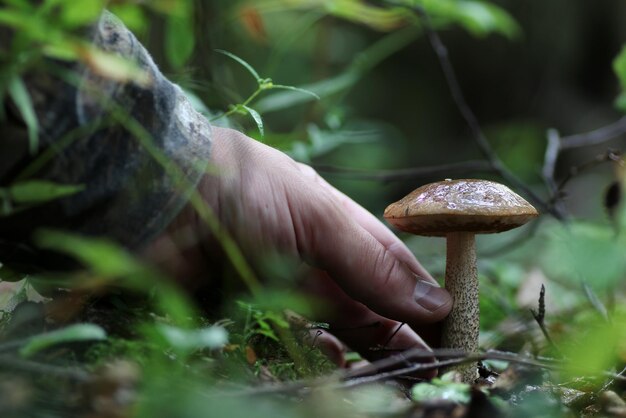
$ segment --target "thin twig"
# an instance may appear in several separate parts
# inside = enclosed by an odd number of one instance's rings
[[[485,353],[467,353],[459,350],[445,349],[431,351],[423,349],[413,349],[401,354],[396,355],[380,360],[358,369],[341,372],[325,377],[308,381],[296,381],[288,383],[234,391],[220,392],[218,396],[254,396],[272,394],[303,394],[311,392],[318,388],[331,389],[344,389],[416,373],[416,372],[433,370],[442,367],[489,359],[493,359],[514,362],[534,367],[553,369],[558,367],[558,363],[551,361],[541,361],[519,356],[515,354],[495,351],[489,351]],[[414,363],[415,360],[432,359],[434,355],[445,359],[423,363]],[[403,366],[396,369],[388,370],[395,366]]]
[[[343,378],[347,380],[377,374],[382,370],[387,370],[409,364],[413,367],[420,367],[419,370],[431,370],[442,361],[431,361],[427,363],[419,363],[419,366],[413,364],[417,361],[422,360],[431,360],[435,358],[448,360],[461,359],[466,362],[490,359],[509,361],[537,367],[542,367],[546,364],[558,361],[554,359],[546,359],[538,360],[512,353],[494,350],[490,350],[485,353],[468,353],[464,351],[455,349],[441,349],[429,350],[416,348],[382,359],[360,368],[353,370],[349,370],[345,372]]]
[[[343,379],[349,379],[356,378],[379,373],[380,371],[390,369],[412,363],[418,360],[429,360],[432,362],[435,358],[434,352],[430,350],[415,348],[381,359],[356,369],[348,370],[343,373]],[[457,350],[452,350],[446,349],[445,354],[460,354],[464,352]]]
[[[387,349],[387,348],[391,341],[397,334],[401,329],[402,327],[406,325],[406,324],[407,323],[403,322],[399,324],[392,334],[385,342],[382,346],[382,349]]]
[[[567,184],[570,181],[577,175],[581,172],[588,169],[596,166],[603,163],[608,162],[612,162],[620,164],[622,160],[622,155],[621,151],[613,149],[609,149],[603,153],[596,156],[591,160],[576,166],[571,167],[566,177],[562,179],[557,188],[558,190],[558,194],[560,195]]]
[[[484,173],[494,173],[496,171],[489,162],[482,160],[470,160],[472,161],[458,162],[433,166],[420,167],[394,170],[381,170],[377,171],[367,170],[355,169],[325,165],[314,165],[314,168],[321,173],[331,174],[358,180],[373,180],[385,182],[429,177],[450,176],[454,174],[461,174],[481,172]]]
[[[611,124],[589,132],[580,134],[577,134],[565,137],[561,137],[560,149],[562,150],[580,147],[595,145],[605,142],[625,133],[626,133],[626,115],[617,121]]]
[[[556,129],[549,129],[547,133],[547,142],[542,170],[542,176],[551,194],[551,201],[554,207],[561,213],[565,213],[562,200],[562,187],[556,185],[555,174],[556,163],[562,151],[575,148],[600,144],[626,133],[626,117],[622,117],[618,121],[595,130],[585,133],[562,137]],[[567,180],[580,172],[580,170],[570,170]]]
[[[611,386],[614,384],[616,379],[613,377],[611,377],[605,384],[599,392],[602,392],[606,390]],[[626,372],[626,367],[625,367],[616,375],[622,377]]]

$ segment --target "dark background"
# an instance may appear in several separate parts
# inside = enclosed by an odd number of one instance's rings
[[[612,69],[612,62],[626,38],[626,7],[625,3],[606,0],[593,2],[556,0],[548,2],[496,1],[515,18],[521,29],[519,36],[512,40],[498,34],[475,36],[457,25],[442,28],[440,32],[468,103],[476,115],[493,147],[511,170],[544,197],[546,192],[540,173],[548,128],[555,128],[564,136],[591,130],[616,121],[622,114],[613,106],[620,87]],[[351,89],[315,102],[265,114],[266,142],[288,150],[292,141],[310,141],[306,128],[314,124],[322,130],[329,128],[328,119],[338,115],[342,125],[374,133],[377,141],[345,145],[312,159],[314,164],[377,170],[421,166],[483,158],[453,101],[438,61],[426,37],[421,35],[416,41],[391,56],[369,72]],[[358,53],[388,34],[331,16],[321,17],[305,31],[302,24],[310,10],[263,12],[263,2],[196,2],[196,47],[192,61],[183,74],[168,68],[159,46],[161,31],[157,21],[142,36],[166,73],[198,95],[213,109],[226,109],[228,105],[244,99],[255,89],[254,79],[230,59],[214,52],[214,47],[227,50],[246,60],[264,77],[271,77],[275,82],[297,86],[341,74]],[[418,186],[439,177],[422,177],[407,181],[385,183],[342,178],[329,173],[324,176],[377,214],[390,202]],[[609,166],[599,166],[577,177],[568,187],[567,208],[577,217],[602,217],[602,192],[611,180],[612,172]],[[622,148],[624,136],[610,142],[563,153],[557,165],[557,179],[563,177],[571,167],[586,162],[609,147]],[[240,10],[258,5],[259,30],[251,30]],[[233,122],[250,135],[259,137],[251,118],[236,117]],[[480,173],[467,173],[467,176],[487,177]]]

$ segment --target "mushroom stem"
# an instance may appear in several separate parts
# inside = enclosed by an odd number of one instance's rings
[[[475,244],[475,234],[470,232],[455,232],[447,234],[447,256],[445,278],[445,287],[453,298],[454,302],[452,310],[444,322],[442,343],[444,347],[459,349],[471,353],[477,351],[478,347],[479,327],[479,286],[477,274]],[[455,367],[454,370],[460,372],[464,382],[471,383],[478,378],[477,368],[475,362]]]

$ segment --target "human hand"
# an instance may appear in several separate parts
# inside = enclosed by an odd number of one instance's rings
[[[302,260],[312,267],[303,286],[306,291],[323,299],[329,308],[318,319],[330,323],[333,334],[366,357],[371,347],[384,346],[390,349],[404,349],[427,346],[417,332],[444,318],[451,309],[452,299],[419,263],[404,244],[373,215],[323,180],[311,167],[296,162],[281,152],[255,141],[236,131],[214,127],[214,140],[211,158],[218,174],[204,176],[197,189],[253,265],[263,257],[276,252]],[[193,209],[189,207],[184,209],[168,229],[147,250],[148,257],[156,260],[189,289],[199,288],[215,264],[215,255],[219,246],[205,228],[201,228]],[[181,251],[181,242],[189,243]],[[327,336],[332,346],[333,337]],[[400,327],[402,321],[409,325]]]

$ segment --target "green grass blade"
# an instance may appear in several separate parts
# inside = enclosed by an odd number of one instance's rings
[[[71,195],[80,192],[84,190],[84,185],[60,184],[48,181],[40,180],[29,180],[12,184],[8,189],[9,195],[14,202],[19,203],[41,203]]]
[[[38,148],[39,125],[30,96],[22,80],[18,77],[13,77],[9,83],[8,90],[11,97],[18,109],[27,127],[29,142],[29,150],[31,154],[35,154]]]
[[[52,346],[69,342],[100,340],[104,340],[107,336],[105,331],[98,325],[85,323],[72,325],[58,330],[36,335],[30,338],[26,344],[21,348],[19,352],[22,357],[29,357],[44,349]]]
[[[261,79],[259,75],[253,67],[248,63],[241,58],[227,51],[219,49],[214,50],[219,53],[227,56],[234,60],[240,64],[258,81]]]

